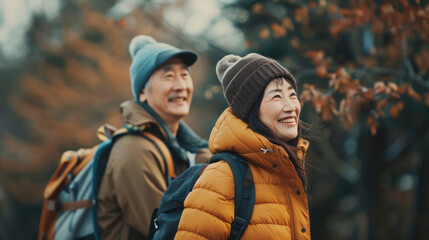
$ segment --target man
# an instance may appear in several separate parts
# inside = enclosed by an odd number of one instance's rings
[[[121,111],[124,124],[126,128],[148,131],[163,141],[168,147],[173,158],[175,172],[177,176],[193,163],[207,162],[210,156],[206,141],[198,137],[181,119],[186,116],[189,112],[193,91],[193,82],[188,68],[198,59],[196,53],[179,49],[167,44],[158,42],[148,36],[139,35],[132,40],[129,47],[130,53],[133,59],[130,69],[132,91],[134,96],[134,101],[127,101],[121,105]],[[98,196],[98,221],[101,239],[146,239],[153,210],[158,206],[167,186],[165,175],[166,168],[160,152],[152,142],[138,135],[127,135],[118,139],[111,151]]]

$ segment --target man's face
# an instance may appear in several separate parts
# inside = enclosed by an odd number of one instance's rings
[[[157,112],[158,115],[167,123],[174,121],[178,121],[189,113],[193,90],[193,83],[188,68],[180,58],[174,57],[169,60],[164,64],[155,70],[152,75],[149,83],[142,92],[140,96],[140,101],[147,101],[148,105]]]

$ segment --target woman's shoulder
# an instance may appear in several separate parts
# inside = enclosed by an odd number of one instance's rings
[[[197,181],[195,185],[194,189],[198,188],[202,188],[219,193],[223,195],[228,198],[233,198],[234,194],[234,179],[232,171],[228,163],[224,161],[217,161],[219,162],[209,164],[205,169]]]
[[[228,163],[225,161],[220,160],[220,161],[213,163],[209,164],[206,168],[203,173],[210,172],[214,172],[217,174],[225,175],[229,175],[232,176],[232,171]]]

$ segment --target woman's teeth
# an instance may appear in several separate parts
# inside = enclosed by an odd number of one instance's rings
[[[278,122],[282,123],[295,123],[295,118],[285,118],[287,119],[283,119]]]

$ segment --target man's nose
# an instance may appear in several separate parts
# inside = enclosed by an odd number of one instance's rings
[[[182,89],[186,87],[185,80],[182,76],[179,75],[181,74],[176,74],[176,77],[174,78],[173,87],[175,89]]]
[[[173,87],[175,89],[185,89],[187,85],[186,83],[186,79],[184,78],[179,74],[177,74],[174,82]]]

